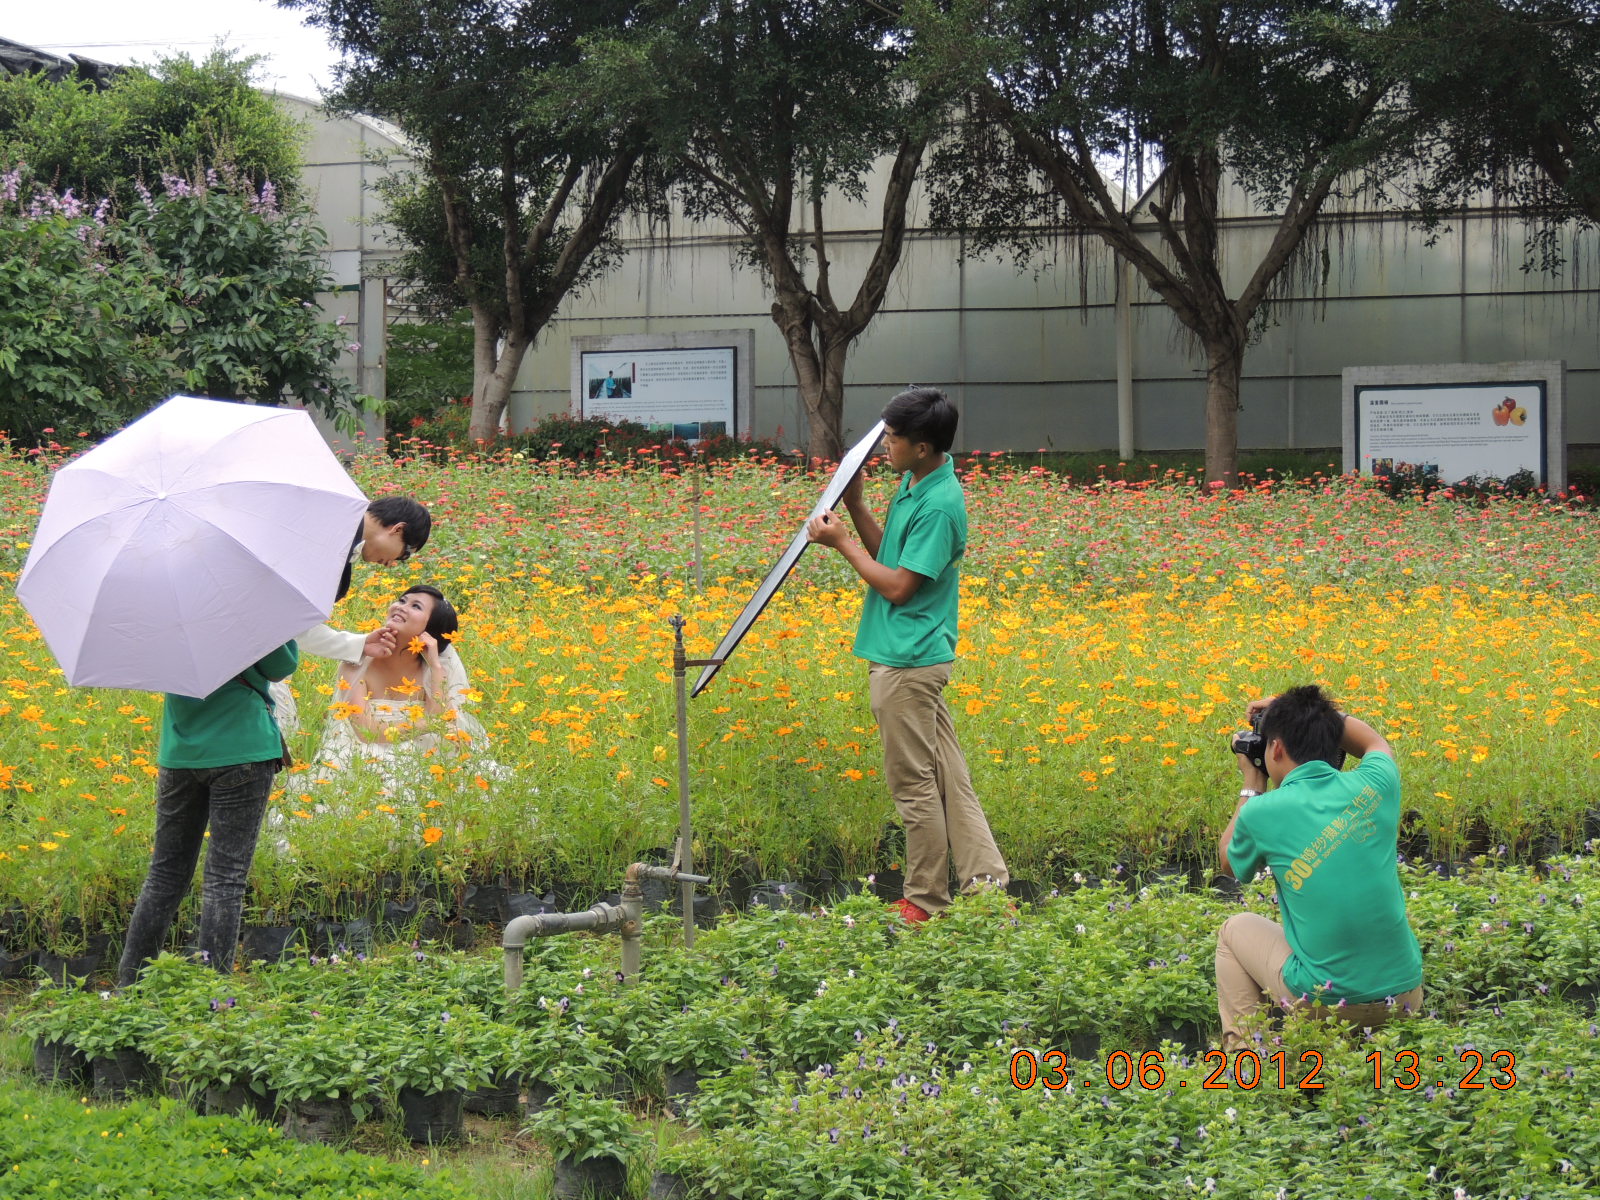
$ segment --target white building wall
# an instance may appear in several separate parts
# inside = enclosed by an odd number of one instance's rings
[[[1239,431],[1243,448],[1335,447],[1340,441],[1340,372],[1348,366],[1402,363],[1563,359],[1568,363],[1570,442],[1600,444],[1600,349],[1595,340],[1595,254],[1581,242],[1560,278],[1521,271],[1523,230],[1476,211],[1431,245],[1399,215],[1358,214],[1328,229],[1326,282],[1319,267],[1272,313],[1246,358]],[[918,199],[901,265],[878,318],[851,354],[846,374],[845,438],[871,424],[884,399],[910,382],[945,385],[962,408],[961,449],[1103,449],[1117,447],[1115,263],[1100,244],[1062,238],[1049,263],[1022,268],[997,258],[963,260],[959,239],[925,228],[926,205]],[[755,332],[756,433],[793,445],[804,441],[804,419],[785,348],[770,318],[771,299],[758,272],[737,263],[735,235],[725,227],[680,222],[669,234],[628,228],[623,264],[586,294],[568,299],[523,368],[509,418],[514,429],[569,406],[571,336],[744,326]],[[1203,358],[1174,316],[1135,275],[1131,307],[1134,446],[1141,450],[1192,449],[1203,445]],[[828,202],[835,297],[847,304],[875,245],[877,192],[869,203]],[[1236,290],[1255,264],[1273,229],[1231,188],[1223,264]]]

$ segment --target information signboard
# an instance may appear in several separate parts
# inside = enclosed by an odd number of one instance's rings
[[[1356,443],[1358,468],[1363,474],[1386,475],[1402,469],[1450,484],[1470,477],[1504,479],[1527,471],[1540,483],[1546,482],[1545,444],[1546,390],[1543,381],[1513,381],[1471,384],[1444,384],[1417,387],[1369,386],[1356,388]]]
[[[670,439],[694,442],[718,436],[735,436],[739,428],[736,407],[736,352],[733,346],[658,349],[620,349],[583,352],[580,357],[580,416],[635,421]]]

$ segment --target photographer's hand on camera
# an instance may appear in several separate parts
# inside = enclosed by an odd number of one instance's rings
[[[1270,780],[1266,772],[1260,768],[1246,755],[1236,754],[1236,760],[1239,765],[1241,777],[1241,803],[1267,790],[1270,784]]]

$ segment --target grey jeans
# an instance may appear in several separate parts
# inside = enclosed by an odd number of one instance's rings
[[[144,963],[159,953],[193,878],[202,845],[207,846],[198,947],[217,971],[230,971],[236,952],[246,881],[279,762],[275,760],[205,768],[159,768],[154,845],[151,864],[132,916],[118,970],[118,985],[132,984]]]

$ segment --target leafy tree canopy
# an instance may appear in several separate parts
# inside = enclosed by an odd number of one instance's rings
[[[169,175],[155,192],[119,211],[106,201],[93,205],[30,183],[22,166],[0,173],[0,428],[20,443],[38,442],[54,430],[107,434],[176,392],[272,403],[291,397],[335,417],[353,415],[356,401],[351,385],[337,370],[348,334],[320,317],[316,294],[328,287],[321,234],[298,204],[283,208],[270,183],[257,190],[223,168],[193,180]]]
[[[0,77],[0,163],[27,162],[34,177],[60,191],[73,190],[78,196],[111,197],[119,204],[132,203],[137,182],[159,191],[162,176],[187,176],[226,164],[254,188],[270,180],[281,194],[292,194],[298,186],[303,128],[272,97],[251,86],[250,77],[258,60],[219,49],[197,62],[183,55],[163,60],[150,69],[130,68],[119,73],[103,91],[84,81],[51,82],[42,74]]]
[[[1383,20],[1331,25],[1376,66],[1404,83],[1406,103],[1417,120],[1418,138],[1403,149],[1420,181],[1418,196],[1426,223],[1436,227],[1448,212],[1481,195],[1532,220],[1529,250],[1534,263],[1549,270],[1561,264],[1565,223],[1600,224],[1600,0],[1396,0]]]
[[[1395,89],[1386,74],[1318,34],[1321,23],[1334,18],[1361,23],[1377,12],[1367,0],[911,0],[906,9],[921,46],[913,70],[967,91],[970,119],[936,157],[934,215],[942,223],[968,230],[978,249],[1004,248],[1027,258],[1039,253],[1051,231],[1064,229],[1099,238],[1137,271],[1203,348],[1206,360],[1206,457],[1208,478],[1229,481],[1236,475],[1239,378],[1253,328],[1295,261],[1318,246],[1311,232],[1328,199],[1380,183],[1370,168],[1406,126],[1407,114],[1387,102]],[[1243,188],[1272,222],[1268,237],[1252,242],[1253,258],[1223,262],[1223,189],[1229,181]],[[1114,185],[1105,168],[1150,162],[1153,184],[1144,194]]]
[[[636,0],[596,0],[581,4],[547,0],[278,0],[328,32],[344,54],[331,104],[340,111],[373,113],[396,122],[413,143],[418,168],[386,185],[387,217],[403,248],[398,271],[416,286],[415,299],[434,315],[465,306],[474,321],[473,437],[493,437],[524,353],[569,293],[584,286],[611,260],[615,219],[640,196],[629,185],[646,145],[642,129],[628,106],[629,94],[595,95],[575,86],[571,73],[584,56],[584,37],[632,19]]]
[[[766,0],[751,4],[718,0],[653,5],[645,20],[592,39],[588,68],[595,93],[629,91],[648,103],[651,136],[690,220],[723,220],[744,235],[744,259],[762,272],[773,291],[772,317],[786,343],[808,419],[811,454],[837,458],[841,452],[844,375],[847,352],[878,312],[901,255],[909,199],[939,107],[901,73],[909,49],[905,29],[893,6],[804,0]],[[859,272],[843,272],[824,201],[829,195],[864,200],[872,183],[882,182],[876,237]]]

